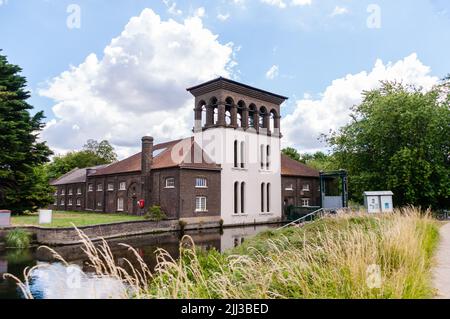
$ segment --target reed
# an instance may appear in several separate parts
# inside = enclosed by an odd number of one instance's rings
[[[410,206],[387,215],[341,214],[312,223],[303,227],[264,232],[235,249],[222,254],[214,250],[208,252],[196,249],[190,237],[184,237],[180,246],[180,258],[174,259],[162,248],[156,251],[158,263],[154,270],[150,270],[132,247],[128,247],[134,254],[139,266],[134,268],[129,260],[127,269],[117,266],[106,242],[96,246],[80,231],[84,244],[84,250],[97,275],[120,280],[124,285],[123,298],[181,298],[185,299],[210,298],[264,299],[269,298],[327,298],[350,299],[383,298],[407,299],[428,298],[433,296],[430,271],[434,251],[438,241],[438,225],[428,214],[424,214]],[[26,282],[21,288],[27,292]]]

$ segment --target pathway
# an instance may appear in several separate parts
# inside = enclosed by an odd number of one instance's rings
[[[450,299],[450,222],[441,227],[440,232],[440,242],[437,253],[436,258],[436,265],[433,270],[433,285],[437,292],[436,299]]]

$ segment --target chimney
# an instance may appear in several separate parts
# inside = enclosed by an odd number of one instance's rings
[[[146,136],[142,138],[142,156],[141,154],[142,161],[141,163],[142,175],[146,176],[150,173],[153,162],[153,151],[154,141],[153,137]]]

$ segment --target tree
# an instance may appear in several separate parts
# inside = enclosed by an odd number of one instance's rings
[[[33,191],[37,189],[43,190],[40,178],[39,166],[47,162],[49,157],[52,153],[44,142],[38,142],[39,132],[43,129],[44,112],[38,112],[33,116],[28,112],[34,108],[27,101],[31,94],[26,90],[27,80],[20,74],[22,70],[19,66],[8,63],[6,56],[0,55],[0,207],[11,210],[15,213],[19,213],[25,210],[33,210],[39,207],[47,205],[50,197],[42,194],[34,196]]]
[[[353,108],[353,122],[331,135],[328,140],[333,149],[335,158],[339,166],[349,171],[349,189],[351,198],[361,202],[363,191],[376,190],[393,190],[396,204],[400,206],[408,204],[419,205],[423,207],[449,207],[450,187],[450,97],[448,93],[449,85],[447,80],[436,86],[426,93],[417,88],[396,83],[383,82],[381,89],[365,92],[363,102]]]
[[[99,143],[94,140],[88,140],[82,151],[70,152],[64,155],[55,156],[50,164],[47,165],[47,170],[48,178],[51,180],[55,179],[67,173],[76,168],[84,168],[113,163],[118,158],[113,148],[108,141],[103,141]]]
[[[299,152],[295,149],[291,147],[287,147],[282,150],[282,153],[287,156],[294,160],[301,162],[301,157]]]
[[[114,149],[107,140],[104,140],[99,143],[95,140],[88,140],[86,144],[84,145],[83,150],[94,154],[99,158],[103,159],[106,163],[111,163],[117,161],[117,155],[114,150]]]

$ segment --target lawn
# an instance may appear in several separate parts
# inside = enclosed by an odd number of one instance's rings
[[[91,213],[87,212],[69,212],[53,211],[53,217],[52,224],[39,225],[39,218],[38,214],[25,215],[21,216],[12,216],[12,222],[13,226],[39,226],[51,228],[57,228],[72,227],[74,225],[78,227],[121,222],[145,220],[144,218],[139,216],[133,216],[122,214]]]

